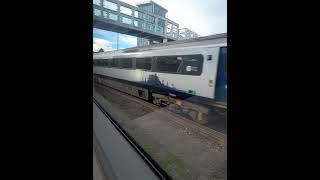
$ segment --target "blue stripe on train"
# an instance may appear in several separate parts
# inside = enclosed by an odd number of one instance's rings
[[[215,95],[215,99],[219,101],[227,101],[227,48],[225,47],[221,47],[220,50],[218,66],[217,80],[216,84]]]
[[[170,96],[174,95],[176,95],[172,97],[183,99],[189,98],[194,96],[194,95],[183,92],[180,90],[169,87],[162,84],[156,76],[152,75],[148,78],[149,80],[145,82],[145,81],[140,82],[136,82],[120,79],[115,78],[108,76],[97,74],[93,74],[107,79],[113,80],[124,83],[139,87],[147,89],[150,92],[166,95]]]

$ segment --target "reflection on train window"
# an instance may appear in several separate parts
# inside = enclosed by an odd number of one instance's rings
[[[157,57],[156,64],[156,71],[163,72],[172,73],[176,73],[188,75],[201,75],[202,71],[203,61],[203,56],[201,55],[183,55],[179,56],[169,56]]]
[[[203,56],[199,54],[195,55],[191,55],[171,56],[160,56],[154,57],[155,61],[156,61],[154,65],[152,65],[152,57],[136,58],[136,64],[135,68],[138,69],[150,71],[151,70],[155,72],[162,72],[179,74],[199,76],[202,72],[203,62]],[[122,59],[101,59],[97,60],[94,64],[96,66],[108,67],[129,68],[131,69],[134,68],[133,64],[133,60],[128,58]],[[225,66],[225,72],[226,70],[226,64]]]
[[[136,61],[136,69],[149,70],[151,70],[151,63],[152,59],[150,58],[137,58]]]
[[[132,59],[119,59],[120,63],[120,67],[123,68],[132,68]]]
[[[156,71],[162,72],[177,73],[178,73],[178,69],[181,63],[181,60],[178,60],[177,56],[161,56],[156,58]]]
[[[100,58],[98,61],[97,59],[95,65],[98,66],[102,66],[102,63]]]
[[[109,66],[109,62],[108,64],[109,60],[110,59],[103,59],[102,62],[102,66]]]
[[[184,56],[180,57],[183,59],[183,65],[181,67],[181,73],[187,75],[201,75],[202,71],[203,57],[202,55],[186,55],[188,56]]]
[[[105,64],[103,59],[101,59],[99,63],[100,66],[104,66],[104,64]]]
[[[116,59],[111,59],[110,63],[110,67],[118,67],[118,62],[120,62]]]

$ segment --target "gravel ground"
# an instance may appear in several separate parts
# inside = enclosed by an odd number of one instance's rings
[[[148,110],[141,105],[126,99],[122,97],[116,96],[104,89],[97,87],[93,88],[94,96],[108,111],[123,127],[151,156],[173,179],[190,180],[195,179],[199,180],[220,179],[227,179],[227,157],[226,144],[222,144],[216,141],[204,137],[186,128],[177,126],[167,120],[161,119],[158,113]]]

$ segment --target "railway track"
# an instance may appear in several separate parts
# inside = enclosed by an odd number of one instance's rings
[[[218,102],[211,105],[219,108],[227,109],[227,107],[226,103]]]
[[[197,134],[216,141],[221,143],[222,144],[226,144],[227,142],[227,135],[225,134],[204,126],[198,123],[174,113],[166,108],[162,108],[143,100],[139,99],[135,97],[119,91],[112,88],[99,83],[94,83],[95,86],[102,88],[117,96],[117,97],[121,97],[127,99],[140,105],[152,112],[158,114],[161,119],[164,120],[168,121],[177,127],[186,128]]]

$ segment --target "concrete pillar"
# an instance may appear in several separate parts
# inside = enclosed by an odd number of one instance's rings
[[[158,22],[158,18],[156,17],[154,17],[155,21],[155,27],[154,32],[157,32]]]
[[[120,15],[120,3],[121,2],[117,1],[117,12],[118,18],[118,22],[121,22]]]
[[[168,23],[166,18],[165,20],[164,33],[164,35],[167,35],[167,27]]]
[[[163,39],[163,43],[165,43],[169,41],[167,40],[169,39],[165,38]]]
[[[131,17],[132,15],[131,20],[132,20],[131,25],[134,26],[134,19],[135,21],[134,17],[136,17],[134,15],[135,9],[130,8],[132,12],[131,13]]]

